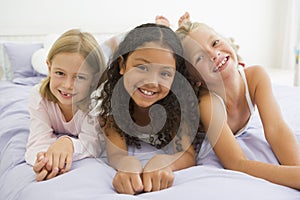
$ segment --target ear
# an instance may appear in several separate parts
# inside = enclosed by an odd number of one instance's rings
[[[51,64],[49,60],[47,59],[46,63],[48,67],[48,75],[50,75],[51,68]]]
[[[119,71],[120,69],[119,73],[122,75],[124,75],[126,68],[124,58],[121,56],[120,55],[119,62]]]
[[[195,83],[196,87],[200,87],[202,84],[200,81]]]

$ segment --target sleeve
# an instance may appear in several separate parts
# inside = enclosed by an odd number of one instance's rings
[[[34,165],[36,158],[37,153],[42,152],[46,152],[49,146],[57,140],[56,135],[53,134],[53,130],[51,127],[51,123],[50,118],[48,114],[49,110],[46,107],[45,103],[40,95],[39,90],[39,84],[33,87],[30,95],[29,102],[30,124],[30,132],[26,148],[25,157],[26,162],[31,165]]]
[[[104,138],[102,132],[98,119],[99,111],[101,103],[101,100],[96,100],[100,95],[103,85],[100,86],[100,87],[91,94],[91,99],[90,110],[89,114],[85,116],[82,123],[80,132],[78,135],[78,139],[69,137],[72,140],[74,149],[73,160],[78,160],[87,157],[93,157],[98,158],[104,150],[105,146]]]
[[[81,130],[78,136],[78,139],[74,138],[71,138],[74,148],[73,161],[81,159],[88,157],[92,157],[99,158],[104,149],[104,139],[102,135],[101,129],[97,117],[89,116],[91,115],[86,115],[86,116],[83,121],[81,128]]]

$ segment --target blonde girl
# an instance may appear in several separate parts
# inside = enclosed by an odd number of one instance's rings
[[[28,163],[33,166],[37,181],[49,179],[66,172],[70,170],[72,161],[86,157],[99,154],[98,137],[99,128],[97,120],[87,114],[89,106],[91,92],[96,88],[100,76],[105,66],[103,56],[98,44],[93,36],[89,33],[81,31],[77,29],[73,29],[66,32],[59,37],[53,45],[49,52],[47,59],[47,63],[49,72],[48,76],[42,83],[35,86],[31,94],[29,103],[30,119],[30,134],[28,140],[25,158]]]
[[[217,157],[225,168],[246,173],[253,176],[267,180],[271,182],[293,188],[300,189],[300,149],[296,137],[283,118],[278,104],[272,92],[272,85],[269,77],[263,67],[259,66],[241,66],[238,59],[236,52],[228,40],[216,32],[210,27],[204,24],[198,23],[190,23],[189,14],[185,13],[179,21],[180,28],[176,31],[182,42],[185,53],[185,58],[189,61],[188,68],[190,81],[199,88],[199,97],[200,101],[199,105],[201,121],[207,133],[208,139]],[[265,137],[271,148],[277,158],[280,165],[267,163],[248,159],[237,142],[236,138],[243,134],[247,134],[247,128],[250,120],[255,109],[258,109],[264,131]]]

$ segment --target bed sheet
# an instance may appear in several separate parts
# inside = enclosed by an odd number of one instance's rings
[[[89,158],[74,162],[71,171],[47,181],[37,182],[31,166],[27,165],[24,159],[25,148],[29,131],[29,115],[27,107],[29,91],[32,86],[20,85],[7,81],[0,81],[0,88],[0,200],[48,200],[59,199],[70,200],[85,199],[83,200],[106,199],[110,200],[121,199],[182,199],[186,198],[193,199],[203,199],[258,200],[262,199],[267,200],[300,200],[300,191],[274,184],[264,180],[247,175],[243,173],[223,169],[215,155],[211,152],[206,158],[199,162],[201,165],[175,172],[175,181],[173,187],[157,192],[145,193],[137,195],[133,195],[117,194],[112,187],[112,181],[115,171],[104,163],[94,158]],[[269,162],[276,163],[277,161],[264,138],[258,116],[251,121],[251,126],[247,131],[247,133],[240,136],[238,140],[246,154],[249,158]],[[281,86],[274,86],[275,94],[283,111],[283,114],[295,132],[300,142],[300,115],[296,112],[300,111],[300,88]]]

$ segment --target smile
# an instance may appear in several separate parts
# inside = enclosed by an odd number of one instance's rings
[[[148,91],[144,89],[139,88],[139,91],[143,93],[144,95],[151,96],[155,94],[155,93],[156,92]]]
[[[219,62],[221,63],[216,67],[215,67],[213,71],[215,72],[220,71],[221,71],[222,68],[225,63],[227,62],[228,58],[229,57],[225,57],[222,61],[223,62]]]
[[[61,94],[66,97],[71,97],[75,96],[75,94],[67,93],[59,90],[60,94]]]

